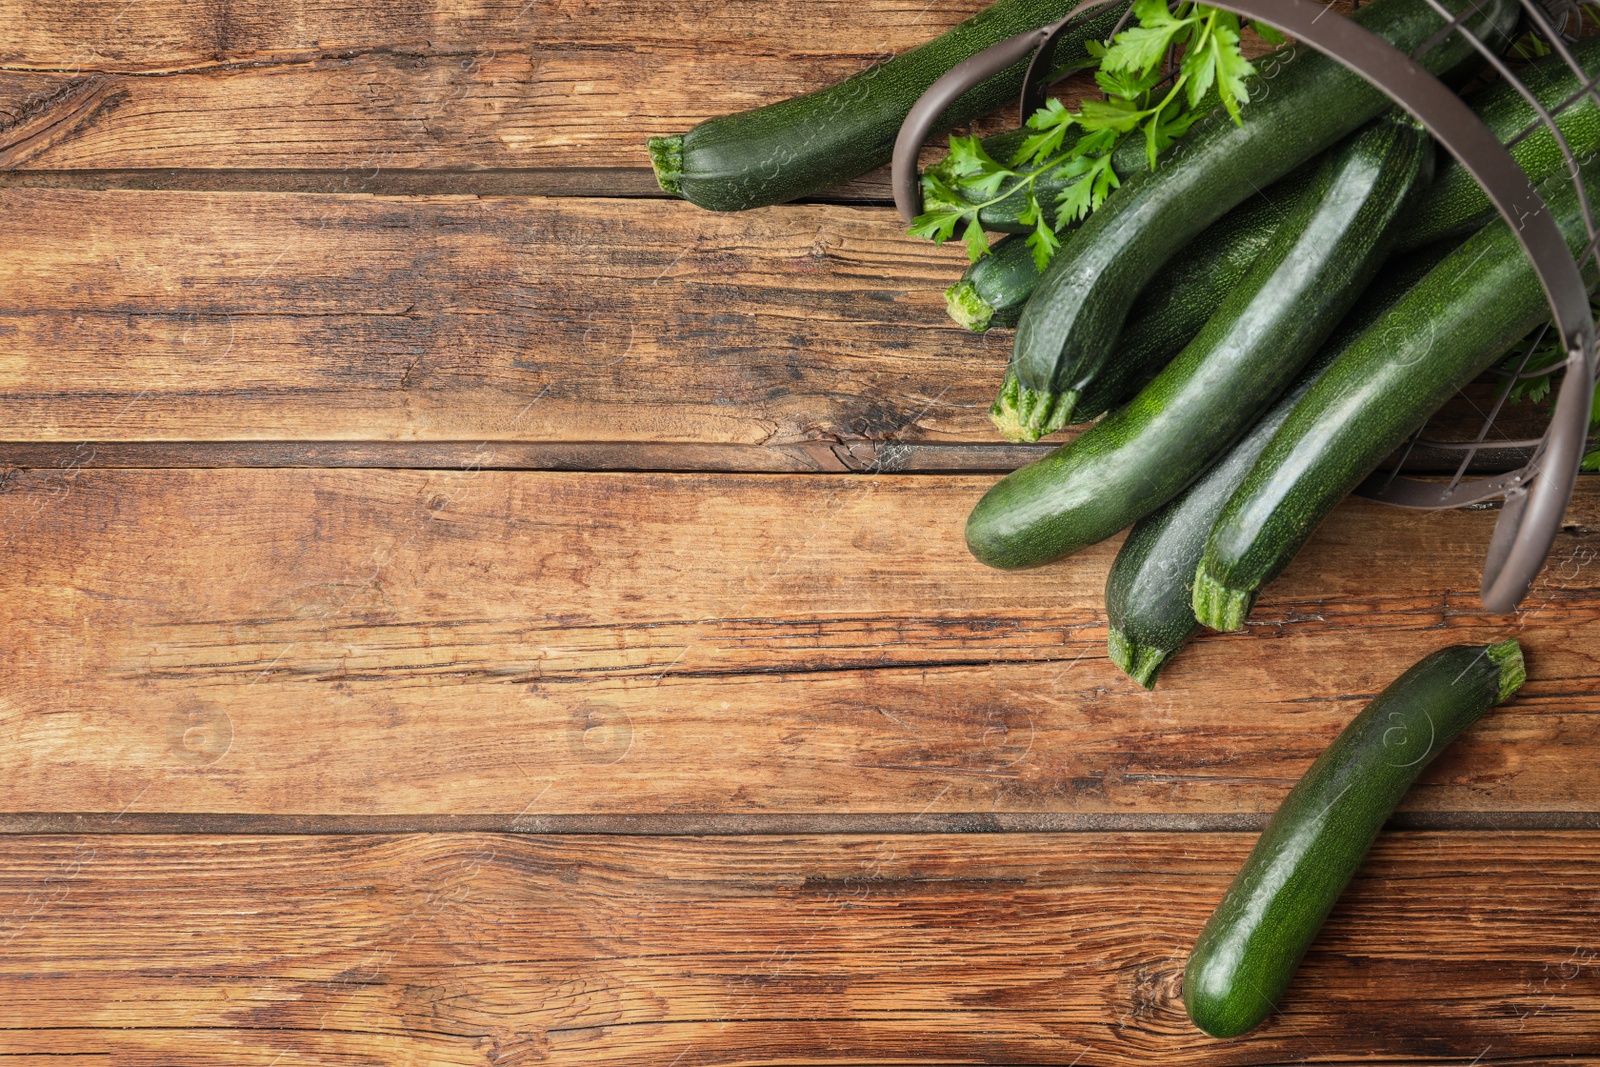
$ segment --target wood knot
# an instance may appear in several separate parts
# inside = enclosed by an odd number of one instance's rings
[[[1182,1002],[1182,976],[1185,959],[1168,958],[1139,964],[1131,968],[1128,998],[1129,1024],[1143,1030],[1164,1032],[1175,1029],[1179,1032],[1188,1025],[1186,1012]]]

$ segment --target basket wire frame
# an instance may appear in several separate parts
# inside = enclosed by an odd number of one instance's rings
[[[1214,5],[1271,25],[1361,74],[1417,119],[1474,176],[1521,242],[1552,306],[1553,320],[1529,339],[1514,367],[1501,362],[1500,384],[1476,434],[1465,441],[1428,437],[1429,421],[1413,432],[1397,459],[1368,478],[1355,492],[1380,502],[1418,509],[1455,509],[1502,497],[1504,504],[1486,555],[1481,596],[1487,610],[1508,613],[1522,601],[1551,549],[1573,489],[1585,449],[1595,377],[1595,325],[1582,268],[1600,278],[1600,236],[1580,172],[1580,162],[1556,122],[1557,116],[1586,102],[1600,110],[1600,75],[1589,77],[1571,52],[1585,13],[1600,14],[1600,0],[1503,0],[1521,7],[1521,30],[1528,30],[1574,73],[1581,88],[1553,108],[1545,108],[1518,78],[1513,60],[1462,28],[1471,6],[1456,15],[1439,0],[1424,0],[1440,16],[1441,27],[1408,57],[1375,35],[1312,0],[1215,0]],[[1057,39],[1080,13],[1117,0],[1085,0],[1058,22],[998,44],[958,65],[928,89],[904,122],[894,152],[893,183],[896,206],[908,222],[922,211],[917,156],[948,105],[978,82],[1032,55],[1019,102],[1023,122],[1046,101]],[[1414,62],[1458,32],[1467,38],[1490,69],[1515,89],[1531,107],[1537,119],[1502,145],[1454,92]],[[1542,128],[1552,133],[1576,190],[1588,241],[1574,257],[1537,190],[1509,153],[1510,147]],[[1559,372],[1562,376],[1546,432],[1538,438],[1512,439],[1495,427],[1517,381]],[[1406,470],[1439,469],[1442,457],[1454,457],[1455,470],[1446,482],[1406,478]],[[1536,368],[1528,366],[1553,329],[1565,358]],[[1466,475],[1483,466],[1503,467],[1495,477],[1468,479]]]

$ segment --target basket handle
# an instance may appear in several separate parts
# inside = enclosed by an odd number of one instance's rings
[[[908,225],[923,211],[918,162],[921,149],[935,131],[944,112],[966,92],[1033,53],[1021,93],[1021,123],[1043,104],[1050,83],[1055,46],[1065,29],[1084,12],[1117,0],[1084,0],[1057,22],[1001,41],[955,65],[926,90],[907,115],[897,135],[892,160],[892,182],[895,205]]]
[[[1585,447],[1595,382],[1594,369],[1585,352],[1592,350],[1593,335],[1572,340],[1562,382],[1542,451],[1535,461],[1543,460],[1539,473],[1532,478],[1531,488],[1520,486],[1507,491],[1503,510],[1497,522],[1485,563],[1480,599],[1488,612],[1509,613],[1517,607],[1528,592],[1551,549],[1574,490]]]

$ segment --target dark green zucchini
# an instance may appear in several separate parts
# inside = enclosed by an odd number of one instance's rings
[[[1472,233],[1497,214],[1477,180],[1454,159],[1442,164],[1431,188],[1421,201],[1415,213],[1403,221],[1395,240],[1397,249],[1415,248],[1447,237]],[[1521,93],[1503,79],[1471,95],[1468,100],[1476,114],[1502,142],[1509,142],[1538,120],[1536,112]],[[1571,100],[1584,86],[1562,57],[1552,55],[1518,71],[1519,79],[1545,109],[1552,111]],[[1575,158],[1581,160],[1600,151],[1600,111],[1587,93],[1557,115],[1556,123]],[[1510,154],[1536,184],[1555,172],[1566,172],[1566,160],[1553,134],[1541,123],[1534,132],[1511,144]],[[1588,38],[1571,46],[1573,57],[1589,79],[1600,74],[1600,38]]]
[[[1023,236],[1012,235],[992,244],[990,253],[970,264],[960,279],[945,292],[947,312],[955,322],[974,332],[983,332],[993,327],[1009,327],[1014,325],[1041,275]]]
[[[1336,505],[1426,418],[1550,314],[1542,287],[1511,229],[1499,218],[1468,239],[1349,347],[1301,400],[1222,511],[1210,535],[1193,587],[1196,618],[1211,629],[1230,630],[1241,628],[1260,588],[1277,575]],[[1558,173],[1537,187],[1576,256],[1587,240],[1575,184]],[[1600,162],[1591,161],[1583,174],[1591,204],[1600,196]],[[1592,288],[1596,279],[1592,256],[1584,259],[1585,276]]]
[[[1192,241],[1153,279],[1130,313],[1130,328],[1148,312],[1172,319],[1171,333],[1180,339],[1169,356],[1195,333],[1215,308],[1221,294],[1232,288],[1270,238],[1304,183],[1294,184],[1310,170],[1304,170],[1245,202]],[[968,266],[961,279],[946,291],[947,309],[953,320],[974,331],[1013,326],[1042,275],[1024,238],[1012,233],[991,245],[991,252]]]
[[[1170,300],[1181,304],[1190,301],[1189,287],[1210,279],[1211,264],[1217,256],[1227,257],[1215,284],[1232,287],[1282,216],[1271,208],[1295,177],[1291,174],[1266,194],[1256,194],[1193,240],[1151,281],[1132,307],[1124,332],[1140,324],[1152,294],[1170,290]],[[995,245],[995,256],[981,258],[947,294],[952,317],[973,329],[1013,325],[1042,277],[1018,244],[1003,240]],[[1398,253],[1477,231],[1495,214],[1478,182],[1455,161],[1447,159],[1415,209],[1399,222],[1394,245]],[[1536,120],[1532,106],[1508,83],[1500,80],[1468,97],[1475,112],[1502,141],[1510,141]],[[1076,421],[1086,421],[1106,411],[1079,398],[1075,412],[1062,403],[1053,405],[1049,423],[1032,426],[1015,411],[1027,399],[1030,411],[1045,402],[1044,394],[1027,397],[1010,371],[1001,396],[1019,398],[996,406],[1008,410],[1004,424],[1030,427],[1018,440],[1031,440]],[[1523,69],[1521,78],[1543,107],[1553,110],[1572,99],[1581,85],[1561,56],[1551,56]],[[1600,111],[1586,94],[1559,115],[1558,124],[1576,158],[1600,151]],[[1566,164],[1554,137],[1542,127],[1512,145],[1512,154],[1536,182]],[[986,229],[1010,233],[1028,233],[1017,217],[1024,201],[1019,195],[985,209],[981,216]],[[985,137],[984,148],[998,159],[1015,151],[1030,130],[1017,129]],[[1587,72],[1600,75],[1600,38],[1589,38],[1572,46],[1575,60]],[[1119,337],[1117,356],[1097,377],[1117,375],[1128,353],[1127,337]],[[1187,340],[1205,320],[1188,325],[1181,308],[1175,308],[1174,332]],[[1040,180],[1039,202],[1052,204],[1061,184]],[[1114,380],[1108,389],[1095,390],[1114,405],[1128,396]],[[1200,307],[1217,299],[1199,291],[1211,287],[1202,284],[1194,293]],[[929,170],[956,184],[960,179],[941,171],[942,162]]]
[[[1426,182],[1433,155],[1429,140],[1411,120],[1386,117],[1355,134],[1321,161],[1293,210],[1253,266],[1196,337],[1135,399],[1057,451],[1007,476],[984,496],[968,519],[967,546],[981,562],[1007,569],[1037,565],[1076,551],[1122,530],[1174,497],[1249,427],[1289,384],[1344,315],[1384,259],[1391,222]]]
[[[1084,393],[1110,356],[1133,300],[1166,261],[1201,231],[1239,203],[1374,118],[1388,106],[1387,98],[1363,77],[1330,58],[1299,45],[1280,51],[1256,78],[1240,124],[1214,110],[1167,150],[1159,168],[1131,173],[1055,257],[1020,320],[1012,357],[1021,387],[1062,396],[1065,403]],[[1440,31],[1443,21],[1427,0],[1376,0],[1355,13],[1352,18],[1407,53]],[[1514,0],[1444,0],[1448,9],[1467,12],[1463,24],[1481,39],[1498,40],[1510,27],[1519,9]],[[1444,42],[1428,51],[1419,62],[1432,72],[1450,68],[1472,51],[1464,35],[1452,31]],[[1270,92],[1264,82],[1271,71]]]
[[[1308,165],[1241,205],[1207,229],[1164,266],[1139,297],[1118,340],[1116,353],[1086,392],[1073,403],[1051,403],[1047,395],[1022,388],[1010,365],[991,411],[991,421],[1010,440],[1034,441],[1071,423],[1089,421],[1125,403],[1144,387],[1198,332],[1256,262],[1302,193],[1316,168]],[[1019,274],[1009,293],[1009,300],[1019,298],[1022,280]],[[1036,270],[1032,279],[1035,285],[1041,276]]]
[[[900,125],[923,92],[953,66],[996,43],[1061,18],[1072,10],[1076,0],[1001,0],[931,42],[869,68],[833,86],[764,107],[708,120],[681,135],[651,138],[648,146],[660,188],[710,210],[733,211],[784,202],[825,189],[888,163]],[[958,125],[998,108],[1018,95],[1027,66],[1024,60],[967,92],[940,117],[943,129]],[[1086,12],[1060,39],[1056,52],[1057,74],[1093,63],[1085,44],[1107,38],[1127,5],[1117,2]]]
[[[1157,673],[1198,628],[1191,602],[1194,574],[1215,519],[1279,426],[1322,371],[1352,342],[1455,247],[1447,243],[1390,259],[1300,376],[1293,388],[1215,465],[1181,495],[1134,525],[1118,554],[1107,577],[1105,600],[1109,624],[1108,650],[1111,661],[1143,687],[1152,689]]]
[[[1388,817],[1424,768],[1462,731],[1517,691],[1526,675],[1520,646],[1513,640],[1489,646],[1454,646],[1437,651],[1417,663],[1367,705],[1320,756],[1282,802],[1199,937],[1184,971],[1183,998],[1194,1025],[1214,1037],[1233,1037],[1251,1030],[1275,1009],[1302,958]]]

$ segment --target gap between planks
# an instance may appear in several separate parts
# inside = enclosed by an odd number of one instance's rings
[[[701,837],[1128,833],[1260,833],[1269,813],[877,813],[734,815],[710,813],[574,814],[364,815],[217,813],[30,813],[0,813],[0,836],[68,834],[135,835],[386,835],[420,833],[500,833],[546,836],[648,836]],[[1397,812],[1385,826],[1388,831],[1457,832],[1600,831],[1600,812],[1570,811]]]
[[[668,473],[1005,474],[1043,457],[1071,437],[1038,444],[910,444],[888,441],[809,442],[786,445],[745,445],[720,443],[436,441],[144,441],[0,442],[0,470],[327,468],[475,471],[479,470]],[[1406,458],[1405,471],[1417,474],[1452,474],[1458,454],[1419,452]],[[1521,454],[1486,447],[1468,473],[1500,473],[1526,461]]]
[[[802,473],[1005,473],[1047,454],[1060,444],[909,444],[867,441],[758,445],[707,443],[483,441],[146,441],[0,442],[0,468],[33,470],[119,469],[334,468],[444,470]]]
[[[198,192],[357,194],[384,196],[483,196],[574,197],[620,199],[677,199],[661,190],[651,170],[614,167],[573,168],[391,169],[348,167],[328,168],[152,168],[131,168],[0,171],[0,188]],[[893,207],[888,171],[879,170],[792,203],[845,204]]]

